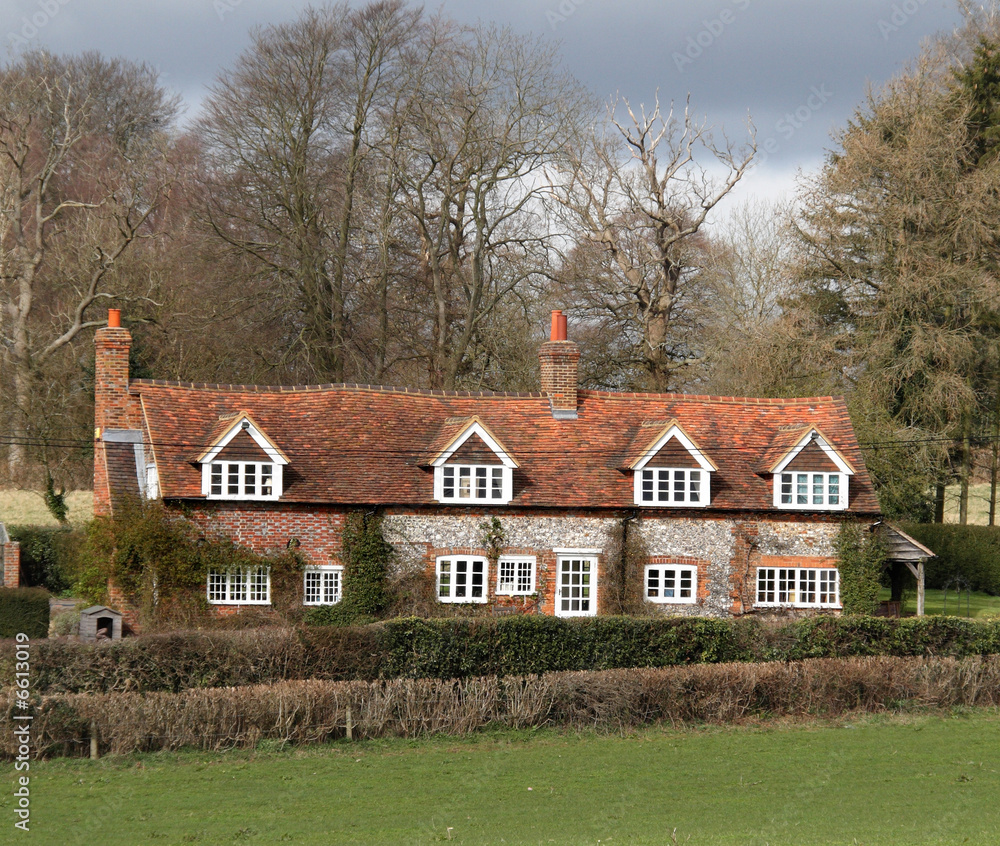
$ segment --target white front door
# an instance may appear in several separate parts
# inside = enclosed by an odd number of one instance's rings
[[[597,557],[570,555],[565,555],[558,558],[557,586],[555,601],[555,614],[560,617],[579,616],[592,616],[596,615],[597,597]]]

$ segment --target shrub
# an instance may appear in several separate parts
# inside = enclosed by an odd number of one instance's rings
[[[845,614],[872,614],[878,604],[882,575],[886,565],[886,553],[885,542],[879,534],[862,528],[858,523],[846,521],[841,524],[835,544],[837,552],[841,603]]]
[[[394,551],[383,535],[381,518],[378,514],[357,512],[347,516],[342,535],[342,555],[344,566],[343,606],[342,616],[352,612],[357,615],[377,616],[385,610],[391,599],[387,586],[388,569]]]
[[[780,624],[751,619],[731,620],[613,617],[571,620],[534,615],[502,618],[400,619],[364,626],[276,628],[241,631],[188,632],[137,637],[99,646],[58,640],[40,642],[32,649],[33,688],[39,692],[175,691],[189,688],[259,684],[310,678],[346,680],[357,679],[508,677],[556,672],[739,662],[794,661],[815,658],[898,656],[967,656],[1000,654],[1000,621],[931,617],[900,620],[862,616],[809,618]],[[13,644],[0,645],[0,678],[13,678],[6,670],[13,657]]]
[[[78,530],[31,526],[11,526],[7,528],[11,539],[19,543],[23,578],[27,586],[42,587],[55,594],[65,592],[73,583],[77,565],[77,557],[85,535]]]
[[[32,639],[47,638],[49,624],[49,593],[41,588],[0,588],[0,637],[11,638],[22,632]]]
[[[937,557],[926,560],[925,569],[926,587],[940,589],[957,576],[964,578],[973,590],[982,591],[995,596],[1000,594],[1000,527],[946,524],[906,524],[904,530],[935,553]]]
[[[354,738],[411,737],[432,734],[463,735],[493,726],[519,728],[552,725],[613,731],[656,722],[707,724],[736,723],[765,716],[816,717],[915,706],[945,708],[1000,705],[1000,657],[962,659],[940,658],[872,657],[758,664],[729,664],[553,673],[503,678],[492,676],[460,680],[410,679],[377,682],[313,680],[286,681],[275,684],[155,693],[63,694],[42,697],[36,708],[32,725],[32,742],[39,755],[88,754],[91,725],[95,725],[105,751],[114,754],[192,747],[209,750],[256,747],[260,742],[313,743],[344,737],[350,720]],[[0,712],[0,757],[13,758],[18,750],[10,706]]]

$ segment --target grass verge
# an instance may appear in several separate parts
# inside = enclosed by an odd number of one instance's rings
[[[941,589],[926,589],[925,594],[925,614],[930,615],[943,615],[974,618],[987,618],[1000,616],[1000,597],[981,592],[957,593],[953,590],[948,592],[947,597]],[[915,589],[904,595],[903,615],[916,615],[916,594]],[[891,597],[888,589],[883,589],[880,598],[885,601]]]
[[[31,526],[58,527],[59,523],[48,510],[41,492],[9,489],[0,489],[0,522],[10,526]],[[93,492],[88,490],[67,492],[66,498],[68,509],[68,518],[71,525],[78,526],[84,525],[93,518]]]
[[[618,736],[549,731],[496,733],[467,739],[442,738],[336,743],[308,749],[218,753],[165,753],[99,761],[61,760],[31,763],[31,841],[38,844],[93,843],[112,830],[126,832],[130,843],[221,843],[376,844],[415,843],[693,844],[864,844],[868,846],[944,843],[995,844],[1000,824],[1000,715],[992,709],[943,714],[861,718],[822,724],[772,724],[748,728],[670,730],[653,728]],[[0,795],[0,817],[12,820],[12,789]]]

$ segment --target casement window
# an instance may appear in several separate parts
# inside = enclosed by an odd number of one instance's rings
[[[447,464],[435,468],[435,498],[441,502],[506,504],[512,497],[512,470],[502,465],[477,465]]]
[[[692,565],[657,564],[645,566],[645,598],[648,602],[671,604],[695,604],[697,597],[697,568]]]
[[[486,603],[487,597],[488,560],[483,557],[462,555],[441,557],[437,559],[437,597],[440,602],[453,603]]]
[[[214,461],[204,465],[203,472],[207,478],[207,496],[211,499],[273,500],[280,496],[281,480],[281,466],[271,463],[253,462]]]
[[[796,607],[835,608],[840,607],[839,592],[839,572],[832,568],[788,568],[762,567],[757,570],[757,607]]]
[[[536,561],[535,557],[505,556],[498,560],[497,595],[529,595],[535,593],[535,573]]]
[[[665,426],[648,444],[640,457],[624,468],[633,471],[635,505],[650,507],[706,507],[710,505],[711,493],[711,476],[718,468],[687,434],[675,419]]]
[[[647,467],[637,472],[637,503],[644,505],[703,506],[709,503],[709,473],[700,469],[654,468]]]
[[[207,596],[209,603],[224,605],[240,605],[249,604],[264,605],[270,603],[270,575],[269,568],[263,567],[250,568],[228,571],[210,571],[208,575]]]
[[[304,573],[304,604],[311,606],[332,605],[338,603],[342,599],[343,575],[343,567],[335,565],[308,566]]]
[[[202,468],[202,494],[209,499],[248,500],[278,500],[282,494],[283,466],[288,464],[288,459],[278,447],[264,435],[248,414],[244,413],[230,418],[232,422],[225,434],[197,459]]]
[[[782,508],[840,510],[847,509],[847,494],[848,476],[838,472],[782,472],[775,477],[778,488],[777,505]]]

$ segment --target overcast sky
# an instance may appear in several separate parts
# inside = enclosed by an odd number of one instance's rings
[[[493,21],[559,41],[567,68],[602,99],[618,92],[635,103],[651,102],[658,88],[662,102],[681,101],[690,93],[693,110],[737,138],[749,113],[757,128],[762,159],[741,188],[741,195],[774,197],[792,189],[797,169],[814,170],[821,162],[832,130],[843,125],[864,95],[867,82],[882,83],[916,56],[925,37],[957,26],[961,18],[952,0],[632,0],[445,0],[439,6],[460,22]],[[148,62],[159,70],[165,83],[183,96],[190,115],[195,113],[207,85],[246,47],[251,27],[291,19],[307,0],[0,0],[0,31],[8,51],[31,44],[61,53],[91,50]]]

